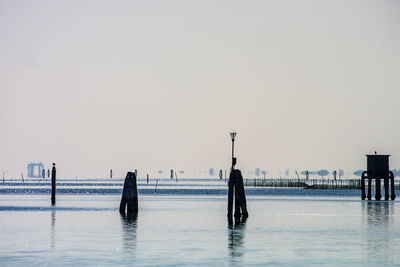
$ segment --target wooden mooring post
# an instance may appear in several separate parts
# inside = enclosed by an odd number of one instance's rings
[[[137,213],[138,211],[138,202],[137,185],[136,174],[133,172],[128,172],[125,179],[120,205],[119,211],[121,214],[125,214],[125,210],[128,215],[131,213]]]
[[[51,175],[51,186],[52,184],[51,191],[51,204],[54,205],[55,205],[56,201],[56,170],[55,163],[53,163],[53,165]]]

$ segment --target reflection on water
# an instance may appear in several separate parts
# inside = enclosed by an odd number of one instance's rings
[[[232,224],[232,220],[233,219],[228,217],[228,247],[230,254],[232,258],[242,257],[244,254],[243,250],[244,246],[244,241],[246,226],[246,220],[244,220],[240,223],[235,222],[235,225]]]
[[[84,265],[103,266],[121,265],[188,266],[199,265],[216,266],[248,266],[252,265],[315,266],[325,265],[342,266],[396,266],[400,261],[399,245],[400,241],[400,201],[360,201],[359,197],[350,199],[339,197],[335,199],[323,197],[318,199],[298,197],[291,198],[251,197],[249,203],[253,214],[245,224],[235,225],[234,217],[229,228],[225,212],[226,202],[225,197],[206,196],[198,197],[155,195],[141,198],[141,202],[144,207],[138,216],[119,217],[117,205],[121,196],[73,196],[65,195],[63,201],[56,207],[50,207],[47,196],[0,196],[0,223],[1,227],[0,266],[6,265],[37,266],[46,264],[76,266]]]
[[[56,214],[55,210],[52,210],[51,215],[51,248],[54,249],[55,247],[55,226],[56,218]]]
[[[135,252],[136,246],[136,240],[138,217],[137,213],[128,213],[127,215],[124,214],[120,214],[121,218],[122,233],[123,245],[124,249],[128,252]]]
[[[393,224],[394,216],[394,203],[386,201],[370,201],[366,202],[362,202],[362,219],[366,221],[362,230],[366,239],[366,251],[367,255],[366,258],[372,261],[377,261],[382,260],[382,257],[386,257],[386,259],[391,258],[393,247],[393,238],[391,230],[391,225]]]
[[[368,201],[367,203],[363,202],[362,204],[363,210],[363,215],[367,218],[367,222],[370,227],[375,226],[373,225],[378,226],[380,227],[389,225],[390,219],[394,214],[394,207],[391,202],[383,201]],[[365,215],[365,210],[367,211]]]

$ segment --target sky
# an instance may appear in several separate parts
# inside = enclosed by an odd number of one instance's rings
[[[400,168],[400,127],[398,118],[400,93],[400,1],[347,0],[217,1],[44,1],[0,0],[0,169],[8,178],[25,173],[28,162],[44,162],[46,169],[55,161],[59,177],[108,177],[111,167],[116,176],[123,177],[127,171],[138,169],[139,175],[158,176],[158,170],[184,170],[187,177],[201,176],[210,168],[229,170],[231,151],[230,130],[236,130],[235,152],[238,162],[237,167],[247,175],[257,167],[277,176],[286,169],[295,170],[343,169],[347,175],[358,169],[366,169],[366,154],[390,154],[390,168]]]

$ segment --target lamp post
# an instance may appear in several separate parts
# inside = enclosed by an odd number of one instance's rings
[[[236,131],[231,131],[230,136],[231,136],[232,144],[232,165],[231,169],[234,169],[234,167],[236,163],[236,158],[234,156],[234,141],[237,134]]]

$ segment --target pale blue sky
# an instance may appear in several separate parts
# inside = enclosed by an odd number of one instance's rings
[[[128,170],[137,168],[143,173],[155,174],[158,169],[184,169],[188,172],[209,169],[229,168],[230,146],[229,131],[233,128],[238,131],[237,146],[238,167],[246,171],[259,167],[276,173],[285,169],[343,169],[349,173],[365,167],[365,154],[375,152],[391,155],[391,167],[400,168],[400,130],[398,115],[400,72],[400,1],[125,1],[0,1],[0,172],[4,170],[11,176],[25,171],[29,161],[56,162],[62,176],[106,176],[111,167],[121,177]]]

